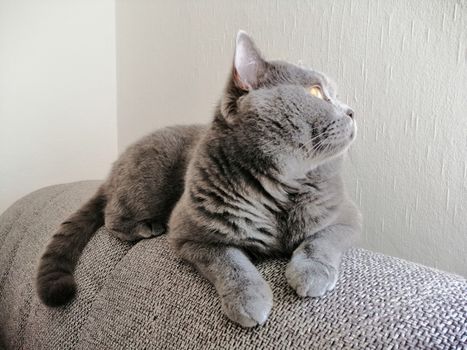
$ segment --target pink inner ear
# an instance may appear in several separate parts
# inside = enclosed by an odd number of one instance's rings
[[[247,83],[243,82],[236,68],[234,66],[233,71],[233,79],[236,86],[240,89],[247,91],[251,90],[251,85],[250,87]]]
[[[260,53],[249,36],[245,33],[240,31],[237,37],[234,60],[234,68],[233,77],[235,85],[239,88],[245,91],[249,91],[257,87],[259,83],[260,74],[264,73],[265,62],[262,58]]]

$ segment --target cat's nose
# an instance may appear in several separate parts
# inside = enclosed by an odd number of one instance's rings
[[[348,108],[346,111],[346,114],[352,119],[354,119],[354,111],[352,109]]]

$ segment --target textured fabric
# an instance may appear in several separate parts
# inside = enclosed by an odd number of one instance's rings
[[[40,303],[33,289],[33,279],[37,262],[50,236],[61,221],[80,206],[97,188],[98,182],[91,181],[50,187],[35,192],[17,202],[0,217],[0,343],[6,349],[290,349],[467,349],[467,282],[463,278],[397,259],[359,249],[350,250],[343,259],[341,275],[335,290],[322,299],[299,299],[287,284],[284,275],[285,261],[270,261],[259,264],[259,268],[271,285],[274,295],[274,308],[265,326],[252,329],[243,329],[227,320],[221,313],[219,301],[212,286],[173,254],[164,236],[132,245],[120,242],[101,228],[86,247],[77,269],[78,297],[66,307],[51,310]]]

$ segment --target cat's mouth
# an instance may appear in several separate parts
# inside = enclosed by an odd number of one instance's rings
[[[306,143],[307,149],[310,153],[327,153],[327,151],[332,151],[348,147],[356,138],[357,128],[356,121],[350,118],[346,118],[338,121],[334,121],[325,126],[320,132],[317,132],[315,128],[312,133],[310,141]]]
[[[356,124],[353,119],[350,123],[338,130],[336,130],[330,134],[328,139],[325,143],[326,145],[323,149],[323,153],[328,157],[333,157],[341,154],[346,151],[356,138],[357,132],[357,128]]]

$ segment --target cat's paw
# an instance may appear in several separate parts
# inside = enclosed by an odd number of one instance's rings
[[[112,234],[121,240],[131,242],[136,242],[142,239],[147,239],[159,236],[165,233],[166,229],[164,225],[157,223],[151,223],[141,222],[136,224],[132,230],[128,232],[124,232],[113,229],[108,228]]]
[[[319,297],[324,295],[328,291],[333,290],[336,284],[338,275],[337,269],[330,265],[317,260],[305,258],[301,258],[299,259],[292,259],[288,264],[285,275],[289,284],[296,292],[300,297]]]
[[[264,324],[268,317],[272,308],[273,300],[272,292],[268,284],[262,280],[257,283],[248,283],[244,285],[240,285],[235,288],[229,290],[221,296],[222,302],[222,308],[224,313],[233,321],[244,327],[252,327]]]
[[[160,236],[166,232],[166,225],[156,222],[151,222],[151,236],[154,237]]]

